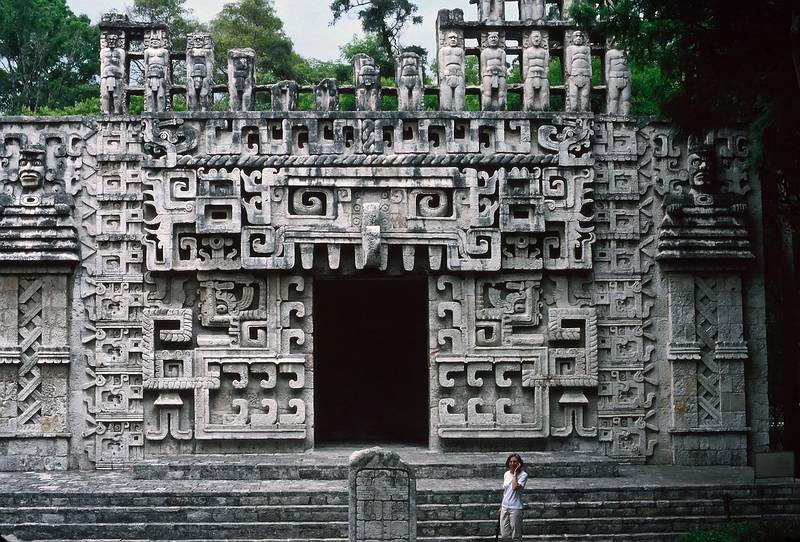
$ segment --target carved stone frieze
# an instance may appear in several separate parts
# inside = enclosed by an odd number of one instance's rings
[[[387,277],[427,281],[427,313],[428,357],[413,365],[427,375],[430,447],[436,449],[492,448],[532,438],[551,450],[594,451],[628,463],[744,464],[750,452],[762,450],[769,427],[753,412],[766,394],[763,301],[761,270],[743,265],[761,252],[758,180],[748,171],[748,139],[737,130],[717,130],[690,144],[663,124],[629,116],[630,76],[627,56],[608,42],[593,43],[569,18],[569,2],[520,1],[519,20],[509,20],[502,0],[475,0],[480,14],[472,21],[460,9],[440,11],[437,22],[438,87],[426,87],[421,61],[414,53],[403,53],[382,81],[376,61],[362,54],[354,59],[352,85],[327,78],[310,88],[286,80],[270,86],[257,84],[255,51],[235,48],[227,53],[227,85],[215,83],[214,47],[208,33],[191,34],[186,52],[171,51],[169,28],[112,15],[101,20],[101,117],[2,120],[0,131],[0,448],[31,457],[32,468],[123,468],[155,457],[221,453],[302,452],[315,444],[315,401],[330,382],[315,380],[315,289],[316,279]],[[521,83],[511,85],[504,65],[509,56],[521,58]],[[563,86],[549,88],[549,68],[558,59],[564,70]],[[125,115],[130,97],[144,95],[146,113]],[[185,92],[188,112],[173,112],[170,105]],[[185,87],[172,84],[173,66],[186,72]],[[127,71],[141,65],[137,82]],[[393,311],[377,299],[374,310]],[[397,87],[382,88],[392,75]]]

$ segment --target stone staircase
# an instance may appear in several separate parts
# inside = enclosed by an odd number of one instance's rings
[[[136,541],[181,540],[185,541],[218,540],[277,542],[345,542],[348,537],[348,496],[341,470],[317,465],[317,476],[300,468],[281,479],[270,479],[267,474],[281,471],[264,468],[250,480],[222,478],[224,471],[217,470],[218,478],[192,478],[201,474],[209,475],[209,461],[167,472],[156,465],[141,468],[134,478],[131,472],[43,474],[0,473],[0,529],[0,534],[12,534],[24,542],[37,540]],[[793,482],[757,485],[744,480],[748,469],[682,469],[671,467],[618,467],[617,476],[586,478],[531,478],[526,495],[525,540],[636,541],[667,541],[688,530],[725,523],[731,520],[800,518],[800,484]],[[461,479],[450,476],[468,467],[463,461],[453,459],[451,465],[429,463],[429,477],[418,477],[418,541],[423,542],[476,542],[493,540],[500,496],[494,471]],[[473,466],[477,473],[483,468],[478,460]],[[241,467],[253,473],[252,464]]]

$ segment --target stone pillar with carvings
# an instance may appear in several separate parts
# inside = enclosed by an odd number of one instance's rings
[[[272,86],[271,92],[272,94],[272,107],[273,111],[293,111],[297,109],[297,105],[299,90],[298,85],[293,81],[282,81]]]
[[[607,113],[612,115],[629,116],[631,109],[631,103],[632,83],[627,51],[622,50],[614,46],[613,42],[608,41],[605,59],[605,74],[607,90]]]
[[[592,83],[592,62],[590,42],[586,33],[580,30],[567,33],[565,39],[566,43],[564,65],[566,92],[566,110],[570,112],[589,111],[591,107],[590,99]]]
[[[337,81],[333,78],[325,78],[315,88],[315,98],[316,110],[324,112],[331,111],[339,111],[339,98]]]
[[[144,36],[145,94],[145,111],[152,112],[162,112],[171,109],[170,97],[171,79],[171,63],[169,33],[166,29],[154,28],[146,31]]]
[[[423,99],[424,95],[424,83],[422,61],[421,56],[411,52],[401,54],[397,59],[396,64],[396,80],[398,95],[398,110],[403,111],[422,111],[424,107]]]
[[[480,60],[482,109],[492,111],[505,110],[507,99],[507,82],[505,41],[499,32],[490,31],[484,34],[481,39],[482,43]]]
[[[72,198],[65,193],[57,147],[44,144],[28,144],[24,142],[13,152],[6,171],[8,181],[0,197],[0,303],[3,315],[0,327],[0,440],[7,440],[0,463],[1,470],[61,470],[67,468],[69,428],[68,423],[68,367],[70,356],[68,332],[70,276],[79,259],[78,236],[71,217],[73,205]]]
[[[248,48],[242,49],[231,49],[228,53],[228,83],[230,98],[230,107],[231,111],[248,111],[252,110],[254,102],[255,72],[255,50]]]
[[[466,82],[465,67],[466,59],[463,30],[453,27],[463,21],[463,12],[459,10],[440,10],[437,20],[438,52],[437,56],[439,73],[440,99],[440,110],[445,111],[463,111],[465,107],[466,93]]]
[[[186,84],[188,110],[193,111],[211,111],[213,107],[214,95],[213,89],[214,83],[213,79],[214,67],[214,48],[211,34],[204,32],[190,33],[187,37],[186,64],[187,73]]]
[[[120,29],[106,29],[101,32],[101,49],[100,53],[101,67],[101,112],[112,114],[124,114],[126,107],[126,98],[125,93],[127,66],[126,59],[126,39],[125,32]]]
[[[744,324],[742,272],[753,258],[747,218],[748,209],[743,197],[722,191],[714,145],[689,144],[688,157],[689,186],[681,191],[668,193],[663,202],[664,216],[659,229],[657,259],[667,276],[670,332],[668,354],[671,371],[671,427],[673,463],[685,465],[747,465],[747,408],[745,390],[745,365],[749,357]]]
[[[413,469],[399,458],[397,453],[379,448],[373,448],[353,453],[350,459],[349,486],[349,542],[414,542],[416,538],[416,477]]]
[[[356,111],[379,111],[381,108],[381,93],[380,74],[379,69],[373,58],[365,54],[358,54],[353,59],[355,89]]]

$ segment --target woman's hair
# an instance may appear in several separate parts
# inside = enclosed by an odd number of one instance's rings
[[[506,469],[507,468],[509,468],[509,463],[512,458],[516,458],[520,465],[520,466],[524,466],[524,462],[521,457],[518,453],[513,453],[508,456],[508,457],[505,462]]]

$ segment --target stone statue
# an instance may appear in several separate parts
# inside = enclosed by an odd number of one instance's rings
[[[297,104],[299,88],[295,81],[282,81],[272,86],[271,90],[272,106],[272,111],[293,111],[297,109]]]
[[[166,111],[169,107],[169,92],[171,84],[170,69],[171,63],[170,59],[169,40],[166,30],[158,29],[152,29],[145,33],[144,41],[145,87],[145,111],[152,112]]]
[[[505,19],[505,0],[476,0],[479,4],[479,17],[481,22],[492,23],[503,22]]]
[[[214,52],[212,35],[204,32],[190,33],[187,37],[186,63],[187,73],[187,102],[189,111],[211,111],[213,107],[213,90]]]
[[[566,47],[565,71],[566,75],[567,91],[566,109],[571,112],[584,111],[590,110],[590,99],[592,79],[591,50],[589,41],[583,31],[577,30],[572,33],[571,44]]]
[[[125,48],[125,34],[121,31],[103,31],[101,35],[101,50],[100,54],[101,66],[101,109],[103,113],[124,114],[126,105],[125,86],[126,57]]]
[[[664,203],[665,215],[660,229],[657,260],[752,259],[751,243],[744,219],[747,207],[743,197],[732,193],[722,193],[716,175],[715,148],[711,145],[690,144],[688,160],[689,190],[665,195]]]
[[[444,35],[444,42],[440,46],[438,57],[440,92],[440,110],[445,111],[463,111],[465,106],[466,85],[465,80],[465,53],[462,36],[456,30],[449,30]]]
[[[379,111],[381,108],[380,85],[380,75],[379,70],[373,58],[363,53],[356,55],[353,59],[354,72],[356,107],[356,111]]]
[[[18,179],[23,192],[32,192],[41,189],[45,178],[46,168],[46,150],[44,146],[38,145],[27,145],[20,150]]]
[[[247,111],[252,110],[254,99],[255,73],[255,51],[249,47],[242,49],[231,49],[228,53],[228,82],[230,97],[230,107],[231,111]]]
[[[483,110],[505,110],[507,101],[507,78],[506,55],[499,32],[488,32],[480,57],[482,105]]]
[[[424,87],[422,63],[421,57],[417,54],[412,52],[408,52],[400,55],[397,60],[396,67],[396,74],[398,98],[398,110],[403,111],[422,111],[424,108]]]
[[[521,21],[538,21],[544,19],[545,15],[545,0],[520,0],[520,6],[519,8]]]
[[[628,60],[627,52],[610,46],[607,51],[606,56],[607,113],[615,115],[629,116],[631,107],[631,75]]]
[[[326,78],[321,81],[315,88],[315,94],[316,110],[325,112],[330,111],[339,111],[339,101],[338,88],[336,79]]]
[[[534,30],[525,34],[523,38],[522,72],[524,92],[524,110],[529,111],[543,111],[549,109],[549,97],[550,93],[549,72],[550,59],[548,37],[547,33],[538,30]]]

